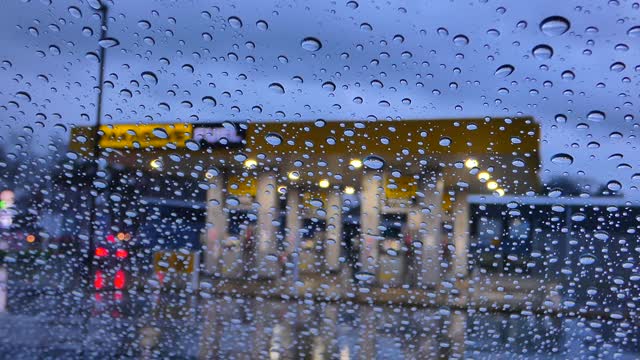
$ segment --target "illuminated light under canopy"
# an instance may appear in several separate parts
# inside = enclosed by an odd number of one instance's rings
[[[470,158],[466,160],[464,164],[466,168],[471,169],[476,168],[479,164],[477,160],[472,158]]]
[[[490,190],[496,190],[498,187],[498,183],[494,181],[489,181],[487,184],[487,188]]]
[[[246,161],[245,159],[243,166],[247,169],[252,169],[256,168],[258,164],[256,160],[254,159],[247,159]]]
[[[488,181],[491,177],[489,173],[485,171],[479,172],[477,176],[479,180],[484,182]]]
[[[354,168],[357,169],[361,168],[363,164],[361,160],[359,159],[352,159],[349,164]]]
[[[330,186],[330,182],[326,179],[323,179],[318,182],[318,186],[322,188],[328,188]]]
[[[297,171],[292,171],[288,173],[288,178],[291,180],[298,180],[300,177],[300,173]]]

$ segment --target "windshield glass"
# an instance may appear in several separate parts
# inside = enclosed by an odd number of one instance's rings
[[[268,358],[272,359],[473,358],[639,358],[640,245],[637,232],[640,219],[636,88],[640,66],[640,4],[628,0],[505,2],[486,0],[435,2],[340,0],[336,1],[84,0],[5,0],[0,17],[0,277],[0,358]]]

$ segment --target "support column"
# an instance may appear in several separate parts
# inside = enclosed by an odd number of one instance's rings
[[[420,286],[427,287],[435,287],[439,284],[441,276],[441,271],[440,267],[441,259],[440,254],[442,245],[441,244],[442,203],[444,188],[444,181],[440,178],[437,171],[428,171],[424,176],[422,183],[422,190],[425,194],[420,203],[421,211],[421,237],[423,246],[420,276],[418,281]]]
[[[455,277],[460,278],[466,278],[468,274],[468,268],[469,238],[469,231],[470,209],[468,202],[466,193],[458,192],[455,199],[455,203],[453,206],[454,228],[454,247],[455,245],[454,265]]]
[[[360,203],[361,211],[360,215],[361,237],[360,252],[361,272],[365,272],[373,274],[377,273],[378,258],[379,256],[378,251],[380,216],[380,210],[381,182],[382,176],[374,172],[365,172],[362,177],[362,189]]]
[[[222,242],[228,237],[228,220],[227,215],[224,211],[224,179],[222,175],[212,177],[209,181],[210,185],[207,194],[206,204],[207,210],[207,220],[206,241],[205,268],[207,273],[212,274],[219,272],[219,265],[221,256]]]
[[[300,211],[301,213],[300,204],[300,191],[292,186],[287,189],[286,222],[286,247],[285,252],[287,255],[287,259],[297,267],[298,262],[297,258],[299,255],[301,220]],[[297,277],[298,272],[297,268],[292,268],[294,277]],[[286,274],[290,274],[289,269]]]
[[[256,202],[258,203],[258,207],[256,254],[257,276],[263,278],[274,278],[279,272],[279,264],[277,260],[276,237],[276,232],[273,223],[279,210],[278,207],[278,198],[276,180],[276,175],[272,172],[265,172],[258,175]]]
[[[325,254],[325,266],[328,271],[338,271],[340,266],[339,259],[341,251],[342,233],[342,214],[341,193],[338,191],[329,191],[327,195],[326,213],[327,224],[326,231]]]

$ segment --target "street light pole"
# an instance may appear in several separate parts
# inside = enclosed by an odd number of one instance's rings
[[[92,155],[91,183],[89,185],[91,189],[93,183],[97,178],[99,166],[100,150],[100,143],[102,135],[100,128],[101,126],[103,98],[103,88],[106,59],[106,50],[103,46],[99,46],[99,62],[98,87],[98,94],[96,106],[96,119],[95,126],[93,130],[93,138],[94,142],[93,146]],[[94,256],[96,245],[96,223],[97,194],[92,194],[90,189],[89,214],[88,255],[87,273],[88,271],[88,287],[92,286],[90,280],[93,275],[94,269]],[[98,11],[101,17],[100,39],[106,39],[108,15],[108,7],[103,4]]]

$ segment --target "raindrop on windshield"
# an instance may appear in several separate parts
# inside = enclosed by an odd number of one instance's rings
[[[514,72],[515,68],[511,65],[510,64],[506,64],[497,68],[495,72],[495,76],[502,78],[506,77],[510,75]]]
[[[322,48],[322,43],[318,39],[311,37],[305,37],[301,42],[301,47],[306,50],[309,51],[313,52],[317,51]]]
[[[550,59],[553,55],[553,50],[549,45],[543,44],[541,44],[536,46],[532,49],[532,53],[535,58],[541,60],[545,60]]]
[[[242,21],[237,17],[233,16],[228,18],[228,22],[231,26],[232,27],[237,29],[242,27]]]
[[[566,18],[559,16],[551,16],[544,19],[540,24],[540,30],[545,34],[549,36],[557,36],[561,35],[565,33],[569,30],[570,26],[570,22]]]
[[[566,165],[564,166],[570,165],[573,163],[574,159],[571,155],[564,153],[557,153],[551,157],[551,162],[558,165]]]
[[[265,138],[268,144],[275,146],[282,144],[282,137],[280,134],[276,133],[268,133]]]
[[[103,38],[98,41],[99,46],[100,46],[103,48],[110,48],[119,45],[119,41],[117,39],[111,38]]]
[[[158,79],[156,75],[152,72],[150,71],[146,71],[141,73],[141,76],[145,81],[146,82],[150,84],[155,85],[158,83]]]
[[[592,111],[587,114],[587,119],[594,122],[600,122],[605,120],[606,118],[606,116],[604,112],[596,110]]]
[[[278,83],[272,83],[268,86],[271,91],[277,94],[284,94],[285,92],[284,86]]]
[[[385,163],[384,159],[378,156],[374,155],[366,156],[363,160],[363,164],[368,168],[376,170],[382,169],[384,167]]]

